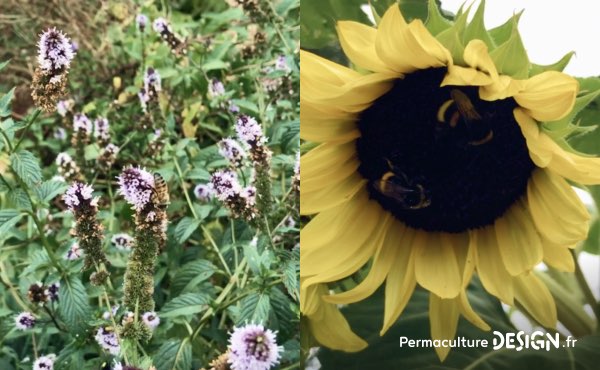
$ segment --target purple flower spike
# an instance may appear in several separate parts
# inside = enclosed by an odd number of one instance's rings
[[[120,188],[119,193],[123,195],[128,203],[133,206],[136,211],[140,211],[150,202],[154,187],[154,178],[152,174],[140,167],[135,167],[131,166],[124,169],[120,176],[117,177]]]

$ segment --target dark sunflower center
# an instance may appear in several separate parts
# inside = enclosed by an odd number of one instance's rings
[[[414,228],[432,231],[461,232],[491,224],[525,193],[528,180],[534,168],[523,136],[513,114],[516,103],[512,98],[490,102],[480,100],[477,87],[448,86],[440,87],[446,68],[418,71],[396,81],[392,89],[375,101],[373,105],[361,113],[358,124],[362,136],[357,141],[357,150],[360,163],[359,172],[367,179],[370,196],[401,221]]]

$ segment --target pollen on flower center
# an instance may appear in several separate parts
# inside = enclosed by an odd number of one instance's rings
[[[418,71],[396,81],[392,89],[375,101],[373,105],[360,114],[358,124],[361,136],[357,141],[357,151],[360,162],[359,173],[368,180],[369,195],[401,221],[414,228],[430,231],[461,232],[491,224],[525,193],[528,180],[535,166],[529,156],[525,140],[512,113],[517,104],[512,98],[490,102],[479,99],[477,87],[439,86],[447,69],[441,68]]]

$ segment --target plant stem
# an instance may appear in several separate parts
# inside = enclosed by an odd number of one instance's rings
[[[13,152],[17,151],[17,150],[24,139],[30,126],[34,123],[41,112],[39,109],[36,109],[27,124],[24,128],[20,138],[16,145],[13,147],[15,148],[10,151]]]
[[[595,298],[584,275],[578,260],[577,255],[574,250],[570,250],[574,260],[575,266],[575,276],[579,286],[583,293],[587,301],[590,305],[593,311],[596,318],[596,323],[597,331],[600,327],[598,323],[600,320],[600,304]]]

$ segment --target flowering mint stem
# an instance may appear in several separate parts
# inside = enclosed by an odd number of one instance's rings
[[[40,115],[41,111],[40,109],[36,109],[33,113],[27,124],[24,128],[18,142],[17,143],[11,151],[12,152],[16,152],[23,141],[30,126],[35,122],[39,115]]]

